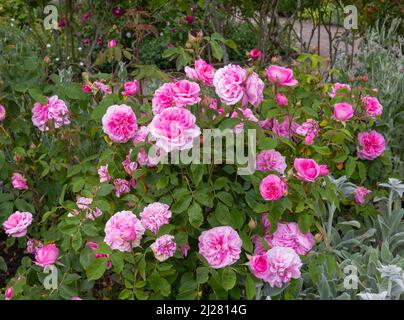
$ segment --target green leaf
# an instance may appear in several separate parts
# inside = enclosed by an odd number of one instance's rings
[[[0,150],[0,169],[2,169],[5,163],[5,155],[3,150]]]
[[[222,121],[219,125],[219,129],[221,130],[228,129],[232,129],[238,124],[241,122],[241,119],[237,118],[226,118],[226,119]]]
[[[261,150],[266,150],[275,149],[276,145],[277,147],[277,142],[275,139],[268,137],[261,139],[258,142],[258,144]]]
[[[300,230],[301,228],[302,233],[305,233],[310,230],[310,228],[313,223],[313,216],[309,214],[300,214],[298,218],[298,223]]]
[[[78,231],[73,235],[72,242],[72,248],[77,252],[78,252],[82,245],[83,241],[82,236],[80,231]]]
[[[98,189],[97,196],[105,196],[109,194],[114,190],[114,186],[112,184],[102,183],[99,190]]]
[[[110,260],[111,260],[114,271],[119,273],[122,272],[124,265],[124,260],[121,253],[119,252],[113,252],[110,256]]]
[[[252,253],[253,251],[253,244],[250,238],[247,234],[246,232],[242,231],[239,232],[240,237],[242,240],[242,246],[248,253]]]
[[[221,61],[223,57],[223,54],[222,49],[219,44],[215,40],[211,40],[210,43],[212,49],[212,53],[215,58],[219,61]]]
[[[36,102],[38,102],[42,104],[46,104],[47,102],[47,97],[45,97],[39,89],[33,88],[29,88],[28,91],[30,95],[35,101]]]
[[[188,215],[189,221],[192,226],[196,228],[199,228],[203,222],[204,220],[202,209],[198,203],[194,202],[191,206],[188,211]]]
[[[188,194],[183,195],[176,200],[173,204],[171,208],[171,211],[174,213],[181,213],[185,211],[189,206],[192,200],[192,197],[190,193],[186,193]]]
[[[198,267],[196,271],[196,279],[198,284],[202,284],[207,282],[209,278],[209,267]]]
[[[106,269],[107,258],[103,257],[105,258],[98,258],[92,261],[88,267],[87,266],[86,272],[88,280],[96,280],[102,277]]]
[[[221,275],[222,284],[223,288],[227,291],[231,289],[235,286],[237,278],[236,274],[232,269],[228,268],[224,268]]]
[[[245,287],[246,289],[246,296],[248,300],[249,300],[253,299],[256,293],[256,287],[255,282],[251,274],[247,274],[246,279]]]
[[[19,198],[21,199],[16,199],[14,202],[16,208],[20,211],[22,211],[34,213],[35,211],[35,209],[31,203],[29,203],[23,199]]]
[[[7,265],[3,257],[1,255],[0,257],[0,270],[4,272],[8,271],[7,270]]]
[[[346,175],[349,177],[354,173],[356,165],[356,159],[353,157],[349,157],[345,164]]]
[[[231,207],[233,205],[234,201],[233,196],[228,192],[221,191],[216,194],[216,197],[222,201],[225,204],[229,207]]]
[[[215,213],[215,218],[223,225],[228,225],[230,222],[231,218],[230,213],[228,207],[220,202],[218,202],[216,206]]]

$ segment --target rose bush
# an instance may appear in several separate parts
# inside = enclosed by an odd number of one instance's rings
[[[57,74],[51,75],[52,83],[45,86],[27,87],[9,82],[9,94],[0,97],[4,109],[0,126],[1,205],[0,218],[8,249],[22,248],[24,255],[14,276],[8,280],[4,298],[67,299],[151,299],[158,298],[201,299],[254,298],[258,284],[276,288],[285,287],[288,295],[295,296],[302,269],[319,242],[327,242],[327,233],[321,224],[321,214],[331,202],[340,215],[350,216],[376,214],[370,199],[382,193],[376,183],[386,178],[390,162],[387,142],[377,130],[383,108],[370,90],[361,83],[331,84],[322,82],[312,56],[304,55],[290,68],[273,63],[264,70],[252,65],[228,65],[216,70],[200,58],[185,70],[188,81],[180,78],[164,83],[148,97],[139,97],[138,83],[130,79],[102,81],[97,75],[86,75],[82,83],[64,82]],[[257,141],[257,169],[250,175],[237,175],[242,163],[222,163],[165,164],[158,161],[160,156],[192,148],[192,141],[203,143],[202,130],[211,128],[229,129],[239,135],[246,135],[249,129],[255,130]],[[56,291],[44,287],[44,266],[55,266],[58,273]],[[354,192],[342,195],[332,180],[345,175],[358,187]],[[150,156],[152,148],[157,152],[157,159]]]

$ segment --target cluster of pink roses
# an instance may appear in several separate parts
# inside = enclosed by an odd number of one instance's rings
[[[59,128],[65,125],[70,124],[69,115],[69,111],[64,101],[60,99],[56,95],[47,99],[47,104],[35,103],[32,112],[32,122],[39,130],[44,131],[48,131],[52,127]]]
[[[79,215],[81,214],[79,213],[84,213],[85,218],[90,220],[94,220],[102,215],[102,211],[98,207],[92,208],[90,207],[93,202],[93,199],[79,196],[78,198],[77,196],[76,204],[79,210],[76,209],[69,213],[67,217],[75,217]]]

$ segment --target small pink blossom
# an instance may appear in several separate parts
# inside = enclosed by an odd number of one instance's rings
[[[102,215],[102,210],[97,207],[95,208],[94,208],[87,210],[86,214],[86,218],[93,221]]]
[[[349,84],[335,83],[332,88],[331,91],[331,93],[329,93],[330,97],[333,98],[336,96],[340,96],[342,97],[346,96],[346,93],[339,92],[341,91],[339,90],[344,89],[348,91],[351,91],[351,88]]]
[[[128,175],[132,175],[132,174],[137,168],[137,162],[132,162],[130,158],[131,158],[132,149],[130,149],[128,154],[126,155],[125,159],[122,163],[123,166],[125,171]]]
[[[362,186],[359,187],[357,187],[354,192],[354,200],[356,204],[363,204],[365,203],[365,199],[368,194],[372,192],[368,189]]]
[[[116,46],[117,44],[117,43],[116,39],[112,39],[108,41],[108,48],[112,48]]]
[[[0,105],[0,123],[2,120],[3,122],[6,116],[6,111],[5,107],[1,104]]]
[[[334,106],[334,112],[333,114],[335,119],[339,121],[346,121],[352,118],[354,114],[354,110],[351,104],[344,102],[340,102],[342,103],[336,103]]]
[[[19,190],[27,190],[28,188],[28,184],[26,178],[21,174],[16,172],[14,173],[13,174],[11,180],[13,188]]]
[[[194,68],[187,67],[186,66],[184,70],[188,78],[194,80],[198,80],[205,84],[205,85],[212,86],[215,72],[215,68],[204,60],[200,58],[200,59],[196,60],[194,66]]]
[[[115,187],[115,194],[118,199],[122,195],[130,192],[130,184],[127,180],[117,178],[119,179],[114,179],[113,183]]]
[[[65,125],[70,124],[69,115],[69,111],[66,104],[63,100],[58,99],[58,96],[55,95],[47,99],[47,103],[43,105],[40,103],[35,103],[32,112],[32,122],[39,130],[43,131],[47,131],[51,128],[49,126],[50,120],[55,128],[59,128]]]
[[[257,155],[256,162],[256,166],[258,170],[263,171],[274,170],[282,174],[284,174],[285,170],[287,166],[285,161],[285,157],[281,155],[278,151],[274,150],[263,150]]]
[[[114,16],[118,18],[122,16],[123,15],[123,11],[122,9],[118,7],[114,7],[113,9],[112,7],[112,12],[114,15]]]
[[[26,235],[27,231],[27,229],[31,224],[33,220],[32,214],[28,212],[24,212],[16,211],[8,217],[8,219],[3,223],[3,227],[7,235],[13,237],[22,237]]]
[[[317,121],[310,119],[308,119],[301,125],[296,129],[296,133],[306,138],[305,139],[304,141],[306,145],[312,145],[314,141],[315,137],[317,137],[318,134],[320,129]]]
[[[276,96],[276,101],[278,105],[282,107],[287,106],[288,102],[288,101],[287,97],[283,94],[281,93],[277,93]]]
[[[276,175],[272,174],[270,174],[264,178],[261,182],[259,189],[262,196],[264,200],[271,201],[275,201],[283,197],[287,194],[287,185],[285,181],[281,178]]]
[[[81,197],[77,197],[76,204],[79,209],[83,210],[88,209],[91,204],[92,204],[93,200],[92,198]]]
[[[265,71],[266,74],[268,78],[268,81],[272,83],[273,84],[277,84],[280,86],[295,86],[298,82],[297,80],[293,79],[293,70],[288,68],[283,67],[274,65],[270,65]]]
[[[100,183],[107,182],[111,180],[112,178],[109,173],[108,168],[108,163],[107,165],[101,166],[100,166],[98,170],[98,174],[100,179]]]
[[[117,143],[125,143],[134,137],[137,127],[137,119],[135,114],[131,107],[123,104],[121,105],[113,105],[108,108],[102,119],[103,130],[105,134],[107,134],[111,140]]]
[[[14,294],[14,290],[11,286],[10,288],[7,288],[5,292],[5,300],[11,300],[13,298]]]
[[[323,164],[321,164],[320,166],[319,164],[320,172],[319,176],[321,176],[319,177],[327,175],[331,172],[330,171],[327,165]]]
[[[237,232],[229,226],[220,226],[202,232],[202,233],[199,237],[199,252],[207,261],[212,268],[219,269],[233,264],[239,260],[242,246],[242,241]]]
[[[134,96],[138,93],[139,89],[139,84],[137,80],[132,80],[134,81],[126,82],[124,85],[124,90],[122,93],[123,96]]]
[[[375,130],[367,132],[362,132],[358,134],[358,139],[359,145],[357,154],[360,159],[367,160],[373,160],[383,154],[385,150],[385,140],[383,136]]]
[[[189,253],[190,248],[189,244],[184,244],[180,246],[180,249],[183,256],[186,257],[188,256],[188,251]]]
[[[174,236],[170,235],[163,235],[156,239],[156,240],[150,247],[152,250],[156,259],[161,262],[166,261],[166,260],[174,255],[176,250],[176,244],[174,241]]]
[[[256,48],[254,48],[249,51],[251,52],[248,52],[248,54],[252,59],[256,59],[263,60],[263,56],[262,52],[258,49]]]
[[[84,83],[83,83],[82,87],[82,91],[85,93],[90,93],[92,92],[92,88],[90,83],[88,82]]]
[[[162,203],[158,202],[154,202],[145,207],[140,214],[142,224],[145,228],[150,230],[154,233],[157,233],[161,226],[169,223],[169,219],[171,218],[172,214],[169,209],[169,205]]]
[[[186,16],[185,19],[187,23],[188,24],[192,24],[194,21],[194,17],[192,16]]]
[[[175,105],[178,107],[183,107],[193,105],[200,102],[201,98],[200,97],[200,88],[197,83],[186,80],[181,80],[173,83],[171,89]]]
[[[110,86],[101,81],[95,81],[93,84],[99,91],[105,95],[113,93],[112,92],[112,90]]]
[[[58,258],[59,254],[59,250],[55,244],[53,243],[52,243],[37,249],[35,253],[35,259],[34,263],[42,267],[45,267],[49,265],[54,265],[56,262]]]

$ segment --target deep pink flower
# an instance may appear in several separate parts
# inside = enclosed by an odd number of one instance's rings
[[[59,250],[55,244],[51,242],[51,244],[46,245],[37,249],[35,253],[35,259],[34,263],[42,267],[45,267],[49,265],[54,265],[56,262],[58,258],[59,254]]]
[[[49,130],[49,121],[52,120],[54,128],[58,128],[64,125],[70,124],[69,115],[69,111],[64,101],[59,99],[58,100],[58,96],[54,95],[48,99],[45,105],[39,103],[35,103],[32,112],[32,121],[35,126],[39,128],[39,130],[44,131]]]
[[[265,279],[267,276],[269,272],[270,262],[267,255],[266,256],[266,252],[262,253],[264,254],[259,254],[255,255],[250,258],[249,263],[250,269],[254,276],[260,279]]]
[[[114,15],[114,16],[118,18],[122,16],[123,15],[123,11],[122,9],[118,7],[114,7],[113,9],[112,7],[112,12]]]
[[[5,300],[11,300],[13,298],[14,294],[14,290],[11,286],[10,288],[7,288],[5,292]]]
[[[246,107],[248,103],[252,104],[254,107],[258,107],[261,103],[263,100],[263,92],[265,85],[264,83],[254,71],[253,73],[248,76],[245,83],[245,91],[242,100],[242,107]]]
[[[276,175],[272,174],[270,174],[264,178],[261,182],[259,189],[260,189],[261,196],[262,196],[264,200],[271,201],[275,201],[283,197],[287,194],[287,183],[281,178]]]
[[[104,241],[112,248],[123,252],[127,251],[129,252],[135,247],[139,246],[140,242],[145,230],[139,219],[130,211],[121,211],[114,214],[107,222],[105,226],[105,237]]]
[[[114,39],[112,39],[108,41],[108,48],[112,48],[116,46],[117,45],[117,41]]]
[[[184,70],[188,78],[194,80],[198,80],[209,86],[212,86],[214,77],[215,71],[214,67],[201,58],[199,58],[199,59],[195,61],[195,67],[193,68],[186,66]]]
[[[281,93],[277,93],[276,96],[276,101],[279,106],[283,106],[282,107],[287,105],[288,104],[288,100],[286,96],[285,95]]]
[[[137,80],[132,80],[134,81],[126,82],[124,85],[124,90],[122,93],[122,95],[127,96],[135,96],[138,92],[139,88],[139,84]]]
[[[92,16],[93,15],[91,11],[90,11],[86,13],[80,17],[80,23],[83,24],[87,23],[90,19]]]
[[[26,235],[27,231],[27,229],[31,224],[33,220],[32,214],[28,212],[24,212],[16,211],[8,217],[8,219],[3,223],[3,227],[7,235],[13,237],[22,237]]]
[[[314,182],[320,175],[320,166],[312,159],[296,158],[294,161],[294,167],[296,171],[297,175],[297,177],[301,180],[308,182]]]
[[[82,91],[85,93],[89,93],[93,91],[92,90],[90,83],[86,82],[87,83],[83,83],[82,87]]]
[[[287,166],[285,161],[285,157],[281,155],[278,151],[274,150],[263,150],[257,155],[256,162],[256,168],[261,171],[275,170],[276,171],[282,174],[284,174],[285,170]]]
[[[330,171],[327,165],[323,164],[321,164],[320,166],[319,164],[320,172],[319,176],[324,176],[329,174],[330,172]]]
[[[16,172],[14,173],[13,174],[11,180],[13,188],[19,190],[27,190],[28,188],[28,184],[26,178],[21,174]]]
[[[176,244],[174,241],[174,236],[170,235],[163,235],[156,239],[155,241],[150,247],[152,250],[156,259],[161,262],[165,261],[166,260],[174,255],[176,250]]]
[[[4,120],[6,116],[6,111],[5,107],[1,104],[0,105],[0,122]]]
[[[210,266],[216,269],[225,267],[234,264],[240,257],[242,241],[237,232],[229,226],[220,226],[202,232],[202,233],[199,237],[199,252],[207,261]]]
[[[141,220],[142,225],[147,229],[151,230],[153,233],[157,233],[161,226],[169,223],[169,219],[171,218],[172,214],[169,209],[169,205],[163,203],[155,202],[145,207],[140,214]]]
[[[374,117],[379,116],[381,115],[383,111],[383,107],[380,103],[376,97],[368,96],[366,96],[362,98],[362,101],[365,105],[365,110],[368,116]]]
[[[173,83],[165,83],[155,91],[152,101],[152,108],[153,112],[155,115],[160,113],[165,109],[171,107],[175,105],[172,88]]]
[[[197,83],[186,80],[181,80],[173,83],[171,89],[175,105],[178,107],[183,107],[193,105],[201,101],[200,95],[200,88]]]
[[[340,102],[342,103],[336,103],[334,106],[334,112],[333,114],[335,119],[339,121],[346,121],[352,118],[354,114],[354,110],[351,104],[344,102]]]
[[[297,84],[298,82],[297,80],[293,79],[293,70],[291,69],[278,66],[274,65],[270,65],[265,71],[266,74],[268,78],[269,79],[267,80],[273,84],[277,84],[281,86],[293,86]]]
[[[362,132],[358,134],[358,139],[359,145],[357,154],[360,159],[367,160],[373,160],[383,154],[385,150],[385,140],[383,136],[379,133],[373,130],[369,132]]]
[[[294,133],[296,133],[297,129],[300,126],[293,119],[292,117],[288,116],[286,116],[280,125],[277,119],[273,119],[272,122],[272,126],[271,130],[276,134],[279,136],[285,137],[286,138],[291,139]]]
[[[157,147],[162,148],[164,151],[169,152],[173,150],[185,150],[192,147],[194,138],[200,136],[201,130],[196,124],[196,118],[191,112],[186,109],[175,107],[163,109],[159,114],[155,115],[150,125],[150,131],[151,135],[156,141]]]
[[[368,189],[362,186],[359,187],[357,187],[354,192],[354,199],[356,204],[363,204],[365,203],[365,199],[368,194],[372,192]]]
[[[310,119],[307,120],[301,125],[296,129],[296,133],[306,138],[305,139],[304,141],[306,145],[310,145],[313,144],[315,138],[318,134],[320,129],[317,121]]]
[[[102,119],[103,130],[105,134],[107,134],[111,140],[117,143],[125,143],[134,137],[137,126],[137,120],[136,116],[131,107],[123,104],[121,105],[113,105],[108,108],[105,114]]]
[[[261,60],[263,59],[263,55],[261,51],[259,49],[255,48],[254,48],[247,54],[253,59],[257,59]]]
[[[187,23],[188,24],[192,24],[194,20],[194,17],[192,16],[186,16],[185,19]]]

